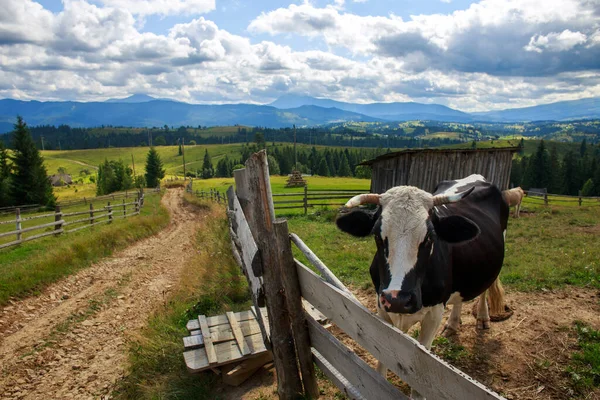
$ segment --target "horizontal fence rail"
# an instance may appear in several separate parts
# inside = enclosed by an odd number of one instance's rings
[[[145,194],[141,192],[127,192],[127,194],[117,194],[114,198],[121,198],[121,202],[112,203],[108,200],[107,205],[95,209],[93,203],[86,200],[89,204],[89,210],[68,212],[63,212],[64,205],[57,205],[54,212],[22,218],[20,208],[15,208],[13,219],[0,221],[0,227],[13,223],[16,229],[0,233],[0,238],[7,238],[14,235],[15,240],[0,244],[0,249],[6,248],[37,239],[52,235],[56,236],[66,233],[70,233],[102,224],[109,224],[114,220],[120,218],[126,218],[140,214],[140,210],[144,206]],[[24,234],[37,230],[46,230],[50,228],[54,228],[49,231],[31,236],[24,237]],[[26,227],[22,225],[41,219],[43,223]],[[93,198],[96,203],[102,198],[112,198],[112,195]],[[135,194],[135,201],[125,202],[126,198],[133,198],[131,194]],[[83,204],[83,202],[71,203],[70,208]],[[53,222],[44,222],[43,219],[53,219]]]
[[[347,202],[339,200],[347,200],[358,194],[368,192],[368,189],[362,190],[338,189],[329,189],[325,190],[319,189],[312,190],[306,185],[303,192],[293,193],[280,193],[272,194],[274,207],[275,210],[294,209],[303,209],[306,216],[308,212],[308,209],[320,206],[327,207],[337,207],[342,206]],[[326,200],[335,200],[332,202],[323,202]],[[277,199],[282,197],[282,201]],[[293,197],[297,199],[288,199]]]
[[[577,205],[580,207],[600,207],[600,197],[596,196],[582,196],[581,190],[578,196],[570,195],[553,194],[538,190],[523,191],[526,196],[523,200],[527,203],[541,205],[572,206]]]

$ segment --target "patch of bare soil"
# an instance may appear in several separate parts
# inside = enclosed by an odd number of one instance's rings
[[[514,311],[514,315],[506,321],[492,323],[490,330],[476,331],[476,321],[471,312],[471,304],[466,304],[462,310],[462,325],[459,334],[451,339],[453,345],[464,345],[465,351],[451,364],[509,399],[541,399],[545,400],[568,399],[576,397],[569,387],[569,377],[565,370],[572,353],[577,350],[573,327],[574,321],[582,321],[600,330],[600,293],[596,290],[569,287],[564,289],[536,293],[506,292],[507,303]],[[223,398],[256,399],[277,399],[274,372],[271,368],[260,372],[238,388],[220,388],[219,393]],[[365,350],[335,326],[330,329],[336,336],[374,368],[376,360]],[[374,313],[376,309],[374,290],[354,290],[355,296]],[[324,379],[319,379],[323,398],[334,398],[336,388]],[[388,379],[406,393],[410,393],[409,388],[392,373],[388,371]],[[600,389],[583,397],[587,399],[600,399]],[[446,312],[442,328],[450,314],[450,307]]]
[[[0,399],[64,399],[109,398],[113,386],[124,373],[127,365],[127,339],[129,334],[143,327],[152,311],[164,303],[167,294],[177,282],[179,274],[188,257],[198,222],[192,209],[183,205],[183,189],[167,191],[162,201],[172,215],[170,225],[155,236],[143,240],[91,266],[48,287],[41,295],[14,302],[0,310]]]

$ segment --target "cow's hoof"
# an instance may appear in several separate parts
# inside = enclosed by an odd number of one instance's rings
[[[447,323],[442,332],[442,335],[447,338],[453,337],[453,336],[457,335],[458,331],[459,330],[455,328],[450,326]]]
[[[490,329],[490,319],[477,319],[477,329],[483,330],[488,329]]]

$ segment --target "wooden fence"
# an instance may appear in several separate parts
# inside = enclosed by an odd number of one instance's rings
[[[547,193],[544,189],[536,189],[534,190],[525,191],[527,201],[536,204],[548,206],[549,205],[568,206],[577,204],[579,207],[583,206],[590,207],[596,207],[600,206],[600,197],[583,196],[580,190],[578,196],[569,195],[551,194]]]
[[[424,396],[433,399],[502,399],[498,395],[432,354],[415,340],[381,319],[364,307],[297,236],[288,233],[287,220],[276,219],[269,178],[266,152],[264,150],[251,156],[246,163],[246,168],[234,171],[236,189],[228,189],[228,212],[234,257],[240,265],[248,280],[255,309],[260,310],[261,303],[266,301],[269,322],[260,326],[267,348],[272,350],[277,375],[279,397],[283,399],[297,398],[300,394],[315,399],[319,394],[314,373],[313,361],[351,399],[373,399],[408,398],[303,310],[301,297],[315,307],[354,340]],[[292,256],[291,244],[292,240],[324,278],[323,279]]]
[[[0,225],[9,224],[15,224],[15,230],[0,233],[0,238],[6,237],[15,236],[16,240],[0,244],[0,249],[5,248],[52,235],[57,235],[74,232],[104,223],[110,224],[114,219],[125,218],[139,214],[144,204],[144,196],[143,192],[136,192],[136,200],[127,203],[123,198],[121,203],[114,203],[108,202],[106,206],[94,209],[93,203],[89,203],[89,210],[70,212],[64,212],[64,207],[57,205],[54,212],[28,217],[22,217],[19,207],[15,211],[15,220],[10,220],[0,221]],[[54,217],[54,222],[24,227],[23,225],[35,220]],[[49,228],[54,228],[52,230],[43,232],[32,236],[24,237],[24,233],[40,230],[46,230]]]
[[[273,200],[275,210],[290,209],[304,209],[304,215],[307,215],[309,208],[320,206],[328,207],[333,206],[340,206],[344,205],[346,200],[358,194],[368,192],[368,189],[364,190],[328,189],[330,190],[310,190],[306,184],[302,193],[283,193],[271,194],[275,198],[283,198],[283,200]],[[296,199],[289,199],[292,197],[296,197]],[[336,200],[331,203],[330,200]]]

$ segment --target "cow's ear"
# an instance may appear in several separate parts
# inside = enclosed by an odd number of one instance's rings
[[[458,243],[475,239],[480,233],[480,228],[472,221],[468,218],[456,215],[446,217],[436,218],[432,219],[435,231],[438,237],[449,243]]]
[[[379,214],[378,212],[374,212],[362,209],[355,209],[353,210],[339,213],[336,219],[336,224],[340,230],[357,237],[364,237],[370,235],[377,219]]]

